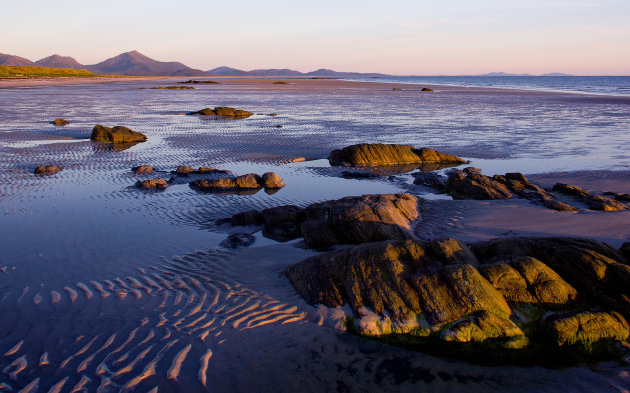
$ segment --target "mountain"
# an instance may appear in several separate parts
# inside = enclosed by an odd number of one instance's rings
[[[202,76],[206,74],[203,71],[190,68],[179,62],[163,62],[154,60],[134,50],[108,59],[100,63],[92,65],[85,66],[86,69],[97,74],[114,74],[125,75],[148,76]]]
[[[17,56],[5,54],[0,54],[0,66],[17,66],[21,67],[38,66],[35,63],[27,59]]]
[[[39,60],[35,62],[35,64],[42,67],[57,68],[69,68],[76,69],[80,70],[85,68],[85,66],[77,62],[74,58],[67,56],[62,56],[55,54],[48,57]]]
[[[222,67],[218,67],[211,70],[206,71],[206,74],[212,76],[244,76],[248,75],[248,72],[246,71],[224,66],[220,66]]]
[[[502,72],[489,72],[491,73],[482,74],[477,76],[489,76],[493,77],[500,76],[533,76],[530,74],[513,74]]]
[[[257,76],[302,76],[305,75],[301,72],[289,69],[256,69],[248,72],[248,75]]]
[[[551,72],[553,73],[549,73],[541,75],[542,76],[572,76],[574,75],[562,73],[556,72]]]

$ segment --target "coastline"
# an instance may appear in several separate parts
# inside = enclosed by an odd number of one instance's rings
[[[0,89],[28,87],[53,86],[72,85],[104,83],[123,82],[149,80],[157,80],[171,78],[173,77],[158,77],[154,76],[140,77],[133,76],[129,77],[116,77],[99,76],[95,77],[54,77],[32,78],[0,78]]]

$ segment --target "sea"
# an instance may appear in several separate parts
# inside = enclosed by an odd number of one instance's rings
[[[630,76],[388,76],[373,78],[349,78],[349,80],[383,82],[455,86],[497,88],[504,88],[577,93],[626,96],[630,95]]]

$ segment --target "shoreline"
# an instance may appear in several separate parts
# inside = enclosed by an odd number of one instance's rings
[[[591,96],[595,98],[605,98],[625,100],[630,101],[630,95],[624,95],[604,93],[519,87],[487,86],[470,86],[453,84],[417,83],[402,81],[363,80],[348,78],[306,78],[287,76],[262,76],[258,77],[224,76],[143,76],[118,77],[99,76],[95,77],[54,77],[32,78],[0,78],[0,89],[30,87],[56,86],[138,81],[166,81],[182,79],[219,80],[227,82],[221,84],[236,84],[265,85],[268,81],[285,80],[288,85],[302,84],[327,86],[336,84],[381,85],[393,88],[407,87],[410,91],[426,87],[439,91],[481,93],[516,94],[535,94],[546,95]],[[283,90],[287,85],[273,85],[274,90]]]

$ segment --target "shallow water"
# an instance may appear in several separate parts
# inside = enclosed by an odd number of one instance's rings
[[[229,229],[215,225],[215,220],[242,211],[286,204],[300,205],[352,195],[409,191],[419,194],[406,175],[364,180],[339,178],[339,168],[330,168],[324,159],[332,149],[359,142],[393,142],[427,146],[466,157],[488,172],[599,169],[617,170],[630,168],[630,100],[559,95],[435,93],[430,95],[355,85],[332,90],[269,89],[264,86],[226,85],[201,86],[191,91],[139,90],[161,82],[125,82],[111,84],[11,89],[0,89],[0,311],[0,391],[174,391],[417,390],[419,385],[439,391],[457,389],[465,382],[472,391],[500,387],[518,392],[533,381],[551,391],[562,388],[575,391],[594,386],[613,391],[617,385],[627,383],[618,370],[525,370],[516,368],[486,369],[366,342],[311,323],[311,311],[281,274],[285,266],[312,254],[295,244],[280,245],[259,236],[252,249],[231,251],[218,247]],[[183,179],[162,192],[143,192],[132,187],[138,178],[129,169],[140,164],[152,164],[166,179],[178,165],[213,166],[241,173],[276,171],[288,186],[271,195],[261,191],[251,195],[196,193]],[[124,125],[148,135],[149,141],[119,152],[87,140],[95,123],[111,126]],[[250,118],[238,120],[209,120],[180,114],[212,106],[233,106],[258,113]],[[66,169],[55,176],[36,177],[31,174],[35,166],[48,163],[62,164]],[[73,122],[67,127],[54,127],[47,122],[60,116]],[[314,161],[288,163],[298,156]],[[559,382],[567,377],[572,385]]]

